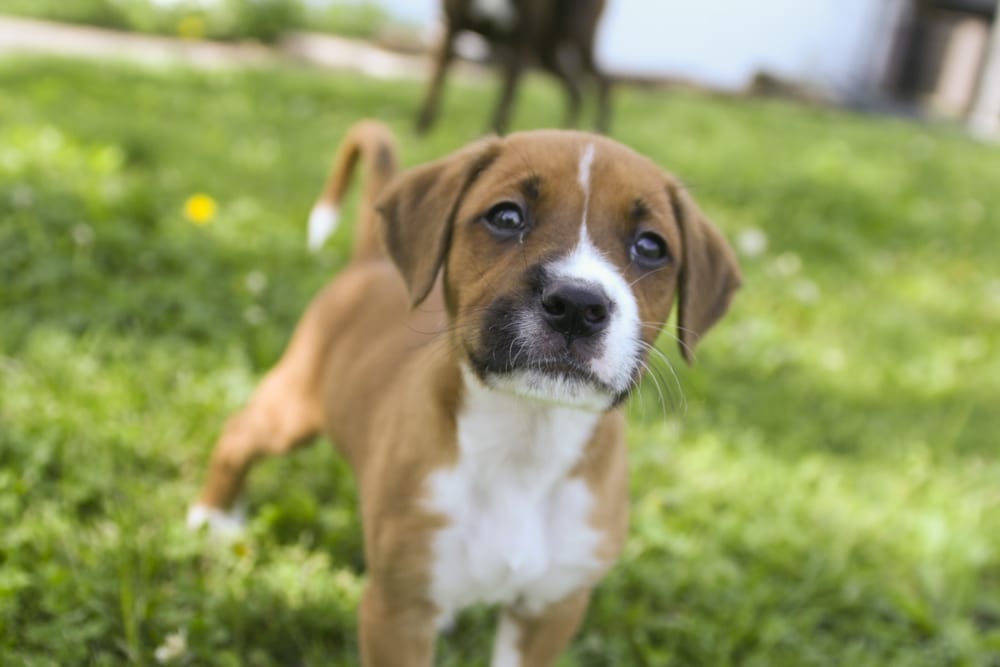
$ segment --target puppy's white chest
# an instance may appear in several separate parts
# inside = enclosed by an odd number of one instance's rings
[[[460,458],[454,467],[434,473],[428,480],[429,508],[447,518],[449,524],[436,533],[432,542],[431,594],[446,624],[458,610],[477,603],[517,605],[530,612],[539,610],[594,580],[602,565],[595,552],[602,536],[588,522],[595,499],[583,479],[568,476],[595,428],[598,414],[563,407],[547,406],[493,392],[480,386],[471,390],[458,424]]]
[[[537,611],[584,585],[600,568],[594,552],[600,537],[587,521],[593,498],[582,480],[567,480],[540,494],[531,494],[510,480],[498,480],[496,485],[488,487],[444,473],[434,479],[436,507],[451,523],[435,535],[432,594],[445,622],[463,608],[478,603],[516,604],[530,611]]]

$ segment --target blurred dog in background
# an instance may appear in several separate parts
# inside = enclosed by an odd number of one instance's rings
[[[597,87],[596,129],[606,133],[610,121],[609,94],[610,80],[598,67],[594,58],[594,37],[604,6],[604,0],[443,0],[446,27],[436,59],[433,75],[417,124],[418,131],[427,131],[435,123],[447,69],[455,54],[455,38],[463,31],[473,32],[485,38],[503,66],[502,91],[492,119],[492,129],[501,135],[507,127],[518,82],[526,67],[537,65],[555,75],[565,89],[568,100],[566,124],[572,126],[578,121],[586,77],[592,77]]]

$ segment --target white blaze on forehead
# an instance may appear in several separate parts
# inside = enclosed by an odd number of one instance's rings
[[[581,155],[578,167],[578,182],[583,192],[583,211],[581,225],[581,241],[584,237],[588,215],[590,192],[590,186],[591,170],[593,162],[595,150],[593,143],[589,143],[586,147]]]
[[[583,152],[579,161],[578,180],[585,195],[589,195],[590,176],[595,150],[594,144],[590,143],[586,147]]]

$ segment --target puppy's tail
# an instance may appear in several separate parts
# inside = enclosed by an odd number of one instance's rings
[[[375,200],[386,184],[397,171],[397,147],[396,140],[391,130],[381,122],[369,119],[358,122],[350,128],[336,152],[328,179],[309,216],[308,233],[308,246],[314,251],[318,250],[335,230],[337,226],[339,209],[345,194],[350,185],[355,166],[360,158],[364,168],[362,197],[359,204],[358,225],[355,231],[355,244],[354,257],[361,257],[379,252],[381,247],[378,234],[375,206]]]

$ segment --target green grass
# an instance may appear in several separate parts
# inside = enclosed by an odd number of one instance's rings
[[[219,546],[187,533],[182,524],[219,428],[277,356],[306,300],[345,261],[349,228],[317,258],[305,252],[304,220],[342,131],[361,116],[381,117],[399,131],[408,165],[462,146],[485,126],[496,87],[451,87],[441,129],[422,141],[408,131],[422,86],[291,69],[206,73],[24,59],[0,61],[0,441],[0,665],[151,664],[170,634],[186,637],[174,665],[356,665],[354,614],[363,577],[354,482],[328,445],[260,466],[248,488],[249,534],[233,546]],[[620,564],[603,584],[564,666],[1000,666],[1000,272],[997,268],[1000,153],[944,129],[760,101],[621,90],[616,99],[615,136],[685,177],[705,209],[734,240],[758,229],[769,241],[764,254],[743,257],[746,281],[731,313],[701,346],[698,366],[687,370],[665,336],[663,345],[680,376],[663,387],[665,408],[650,382],[630,405],[633,513],[630,540]],[[494,620],[482,609],[467,616],[441,646],[439,665],[484,665]],[[558,91],[533,80],[516,107],[521,128],[556,124],[562,112]],[[201,191],[220,204],[212,224],[195,227],[182,217],[184,200]]]
[[[5,14],[146,33],[223,40],[255,40],[272,43],[291,30],[307,30],[367,38],[376,37],[386,27],[401,27],[384,9],[370,0],[361,2],[330,0],[320,3],[297,0],[185,0],[166,3],[156,0],[0,0],[0,14]]]

